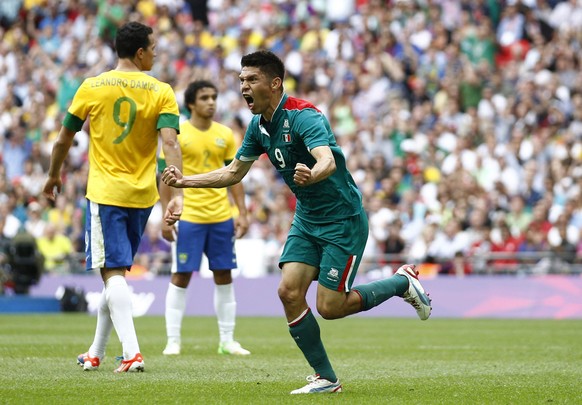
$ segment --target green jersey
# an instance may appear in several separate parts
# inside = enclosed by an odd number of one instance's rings
[[[242,161],[257,160],[262,153],[266,153],[278,172],[297,198],[296,218],[314,223],[333,222],[360,214],[362,207],[362,196],[346,166],[345,156],[337,144],[329,123],[323,114],[313,105],[307,101],[288,96],[284,94],[270,122],[265,121],[261,115],[255,115],[248,126],[241,146],[237,153],[236,158]],[[296,163],[302,163],[311,168],[316,164],[315,158],[310,154],[310,150],[320,146],[329,146],[335,159],[336,171],[326,179],[310,186],[298,187],[293,180]]]

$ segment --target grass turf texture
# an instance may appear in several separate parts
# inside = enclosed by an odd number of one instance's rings
[[[165,344],[165,327],[163,317],[145,317],[134,319],[146,367],[145,373],[113,374],[115,356],[121,354],[121,347],[114,331],[107,349],[108,353],[97,372],[84,372],[75,363],[77,354],[86,351],[92,340],[96,318],[88,315],[51,314],[47,315],[0,315],[0,404],[122,404],[131,403],[154,404],[304,404],[340,402],[354,404],[501,404],[582,403],[582,320],[464,320],[432,319],[424,323],[417,320],[355,317],[335,321],[325,321],[318,318],[328,353],[344,386],[344,392],[340,394],[289,396],[290,391],[305,384],[304,377],[312,372],[289,335],[283,318],[238,318],[236,336],[253,354],[245,358],[217,355],[217,330],[215,318],[184,318],[182,356],[166,357],[161,354]]]

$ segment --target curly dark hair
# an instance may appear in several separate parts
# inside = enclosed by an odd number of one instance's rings
[[[184,94],[184,104],[187,110],[188,109],[188,105],[194,103],[196,99],[197,93],[200,89],[207,88],[211,88],[218,92],[217,87],[211,82],[207,80],[197,80],[190,83],[187,88]]]

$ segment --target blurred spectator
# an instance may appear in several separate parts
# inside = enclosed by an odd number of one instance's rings
[[[485,21],[477,26],[476,29],[465,33],[465,36],[461,39],[460,48],[462,52],[466,55],[468,59],[475,68],[481,66],[485,63],[487,69],[492,69],[495,62],[496,46],[495,39],[491,31],[491,22]]]
[[[548,22],[551,26],[565,32],[576,30],[580,30],[582,26],[582,12],[578,0],[565,0],[557,3],[551,12]]]
[[[75,201],[68,198],[65,194],[61,193],[56,196],[55,205],[54,207],[49,209],[47,215],[47,222],[57,226],[62,229],[66,229],[71,226],[72,222]],[[67,187],[63,190],[67,193]]]
[[[548,205],[545,200],[541,200],[533,209],[531,222],[529,224],[528,229],[533,229],[540,232],[544,237],[545,240],[549,231],[552,227],[552,223],[548,219]]]
[[[8,201],[8,197],[5,201],[0,202],[0,215],[3,219],[2,224],[3,224],[2,231],[2,235],[7,238],[11,239],[17,234],[20,229],[22,225],[21,221],[13,214],[14,205]]]
[[[42,207],[37,201],[33,201],[29,203],[27,211],[28,214],[27,219],[24,225],[26,231],[36,238],[40,238],[45,234],[45,230],[47,223],[42,217]]]
[[[520,252],[538,252],[547,250],[548,246],[548,242],[542,230],[538,228],[530,228],[525,231],[524,237],[520,243],[519,243],[517,251]],[[522,263],[534,263],[537,261],[527,261],[527,260]]]
[[[522,39],[524,31],[525,20],[524,15],[518,12],[519,0],[506,0],[506,8],[505,8],[501,19],[497,28],[497,40],[501,47],[508,47]]]
[[[518,263],[517,259],[511,257],[511,254],[517,252],[522,240],[518,239],[511,234],[510,228],[507,224],[504,219],[500,219],[496,227],[491,231],[491,252],[510,256],[492,260],[491,265],[491,271],[498,273],[514,273],[517,271]]]
[[[438,230],[434,240],[428,247],[427,255],[432,258],[437,263],[441,263],[441,268],[440,272],[445,274],[454,273],[453,262],[454,257],[459,253],[463,253],[468,248],[466,235],[461,230],[460,222],[454,218],[448,221],[443,230]]]
[[[412,243],[408,252],[407,260],[412,263],[434,262],[434,258],[429,255],[429,248],[433,243],[435,239],[437,233],[438,227],[436,223],[427,223],[421,233],[420,237],[415,239]]]
[[[560,260],[567,263],[573,263],[575,259],[576,251],[580,235],[580,229],[568,223],[568,217],[564,214],[559,216],[556,222],[549,231],[547,238],[552,251],[555,252]]]
[[[37,239],[38,248],[45,260],[44,264],[46,271],[54,273],[64,274],[70,271],[70,261],[73,250],[72,244],[68,237],[66,237],[58,227],[58,226],[52,223],[48,223],[45,228],[44,235]]]
[[[184,0],[189,6],[192,15],[192,19],[196,21],[201,21],[205,27],[209,24],[208,15],[208,0]],[[175,2],[178,3],[180,2]]]
[[[526,211],[523,197],[519,195],[514,195],[510,200],[509,211],[505,218],[506,223],[509,227],[512,235],[519,237],[529,226],[532,220],[532,214]]]
[[[34,161],[31,156],[24,161],[23,167],[23,173],[19,179],[20,183],[26,191],[30,196],[37,196],[41,193],[44,182],[45,176],[42,168],[39,163]]]
[[[97,22],[98,34],[106,43],[113,44],[118,27],[124,22],[129,10],[128,1],[124,0],[119,1],[113,0],[97,0]]]
[[[0,27],[4,28],[9,27],[15,22],[18,16],[19,11],[22,6],[23,0],[3,0],[0,4]]]
[[[24,174],[24,164],[31,152],[31,143],[26,139],[25,126],[21,123],[14,123],[5,135],[5,139],[3,147],[3,159],[11,164],[6,165],[6,174],[9,181],[16,179]]]
[[[406,244],[400,233],[402,226],[400,219],[396,219],[390,223],[388,227],[388,236],[384,243],[384,253],[392,255],[402,254],[406,246]]]

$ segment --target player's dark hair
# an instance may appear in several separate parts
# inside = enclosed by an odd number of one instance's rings
[[[280,58],[272,52],[267,50],[260,50],[243,56],[241,60],[241,67],[257,67],[263,73],[271,79],[278,77],[282,80],[284,79],[285,71],[284,65]]]
[[[184,98],[185,108],[189,110],[188,105],[195,102],[198,91],[204,88],[211,88],[218,92],[217,87],[211,82],[207,80],[197,80],[190,83],[187,88],[184,94]]]
[[[115,40],[115,47],[119,58],[132,58],[140,48],[146,49],[150,44],[149,35],[153,33],[153,29],[150,27],[138,22],[128,22],[118,29]]]

